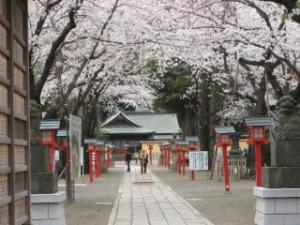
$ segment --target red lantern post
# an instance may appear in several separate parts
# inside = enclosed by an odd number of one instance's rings
[[[102,176],[100,174],[100,155],[99,157],[100,153],[99,155],[100,151],[99,146],[94,146],[95,161],[95,165],[96,177]]]
[[[102,176],[102,171],[103,173],[102,168],[102,149],[100,146],[99,149],[97,152],[98,158],[98,163],[99,161],[98,166],[99,164],[98,171],[98,176]]]
[[[160,149],[161,155],[160,160],[162,161],[160,162],[163,167],[164,165],[164,147],[165,149],[164,145],[161,145]]]
[[[161,147],[161,151],[162,151],[164,156],[163,161],[163,163],[162,163],[165,167],[166,168],[170,168],[170,160],[171,154],[170,150],[171,152],[171,147],[169,143],[167,142],[166,142],[162,144]]]
[[[109,152],[108,157],[108,167],[111,168],[112,166],[112,153],[113,149],[112,148],[110,149],[109,147],[108,151],[109,150],[108,154]]]
[[[149,157],[150,165],[152,165],[152,155],[153,145],[150,144],[149,147]]]
[[[217,145],[222,147],[223,153],[223,159],[224,167],[223,165],[224,172],[225,190],[226,192],[230,192],[230,188],[229,171],[228,156],[227,147],[231,145],[232,144],[231,141],[229,134],[231,133],[235,133],[235,131],[233,127],[217,127],[216,126],[215,131],[217,135]]]
[[[105,163],[106,161],[106,167],[109,168],[111,167],[111,151],[110,147],[106,147],[105,153],[106,157],[105,156],[106,160]]]
[[[93,172],[94,163],[95,163],[96,171],[96,176],[97,174],[97,162],[96,157],[97,159],[96,152],[96,146],[97,140],[95,139],[85,139],[83,143],[87,145],[88,158],[89,160],[89,181],[92,183],[94,181]]]
[[[196,146],[193,144],[192,143],[189,147],[189,151],[192,152],[196,151]],[[191,172],[191,180],[195,180],[195,172],[193,169]]]
[[[164,164],[165,168],[168,168],[168,156],[169,158],[168,153],[168,148],[166,145],[164,148],[165,159],[164,157]]]
[[[186,161],[186,157],[185,156],[186,150],[184,146],[182,149],[182,165],[181,163],[182,167],[182,175],[185,175]]]
[[[255,146],[255,150],[256,164],[255,162],[256,170],[256,186],[259,186],[258,187],[262,186],[262,145],[264,144],[268,144],[269,142],[267,138],[266,131],[266,127],[271,126],[272,122],[271,118],[267,117],[255,117],[251,118],[245,118],[244,120],[246,124],[250,129],[249,128],[250,133],[249,135],[248,144],[251,144]]]
[[[186,159],[185,155],[187,150],[188,142],[180,141],[182,142],[178,142],[177,145],[176,149],[178,156],[178,170],[179,174],[185,175]]]
[[[176,145],[178,146],[176,146],[177,158],[177,168],[178,174],[181,174],[181,146]]]
[[[107,161],[107,167],[110,168],[111,168],[111,149],[110,148],[106,149],[108,150]]]
[[[40,124],[39,130],[41,130],[42,134],[42,140],[41,144],[44,145],[46,145],[48,148],[48,171],[51,172],[55,172],[55,152],[56,140],[56,136],[57,130],[58,130],[60,125],[60,121],[58,120],[42,120]]]
[[[95,141],[95,152],[96,156],[95,160],[96,160],[95,164],[96,168],[96,177],[102,176],[102,148],[104,145],[105,144],[101,141],[97,141],[96,143]]]
[[[94,182],[93,177],[93,155],[95,151],[94,150],[94,145],[90,144],[89,144],[87,149],[89,160],[89,180],[92,184],[93,180]]]
[[[52,130],[52,131],[47,130],[49,131],[42,131],[42,144],[47,146],[48,148],[48,171],[50,172],[54,172],[55,168],[54,162],[55,146],[56,145],[55,136],[56,131]]]
[[[170,168],[171,162],[171,146],[169,145],[166,146],[167,152],[167,167]]]

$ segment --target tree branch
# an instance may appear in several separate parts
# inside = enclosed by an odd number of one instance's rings
[[[78,7],[73,7],[70,9],[68,17],[69,17],[69,21],[61,33],[52,44],[50,51],[47,58],[45,62],[45,64],[40,80],[37,82],[36,87],[33,98],[39,101],[42,90],[47,80],[53,65],[54,64],[57,51],[62,43],[63,43],[72,29],[76,28],[75,16],[80,7],[81,6],[76,6]]]

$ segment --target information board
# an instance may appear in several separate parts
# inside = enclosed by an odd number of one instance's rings
[[[208,152],[206,151],[199,151],[197,152],[190,152],[189,155],[189,166],[190,170],[199,171],[208,170]]]
[[[70,165],[71,172],[70,170],[72,180],[75,178],[80,176],[80,157],[81,139],[82,123],[80,118],[70,114],[69,119],[69,125],[70,123],[69,132],[70,138],[69,136],[70,144]]]

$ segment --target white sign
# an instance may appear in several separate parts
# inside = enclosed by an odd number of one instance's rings
[[[206,151],[199,151],[197,152],[190,152],[189,155],[189,166],[190,170],[194,170],[194,171],[198,170],[199,171],[204,170],[208,170],[208,152]]]
[[[80,157],[81,139],[82,125],[81,118],[75,116],[71,114],[69,116],[69,130],[70,150],[70,155],[71,179],[73,180],[78,177],[80,177]]]

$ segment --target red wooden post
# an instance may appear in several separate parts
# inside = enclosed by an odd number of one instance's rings
[[[182,152],[182,174],[185,175],[186,162],[185,155],[185,150],[183,147]]]
[[[109,149],[109,167],[112,167],[112,149]]]
[[[149,155],[150,165],[152,165],[152,152],[153,146],[151,145],[149,145],[150,157]]]
[[[171,159],[171,148],[169,147],[167,148],[168,156],[168,168],[170,168],[170,167],[171,161],[170,163]]]
[[[49,145],[48,148],[48,171],[50,172],[54,172],[53,169],[53,145]]]
[[[191,180],[195,180],[195,172],[193,169],[191,172]],[[193,145],[189,147],[190,152],[196,151],[196,147]],[[190,157],[189,159],[189,164],[190,162]]]
[[[176,147],[177,157],[177,169],[179,175],[180,173],[180,158],[179,147]]]
[[[107,168],[110,168],[110,149],[107,149]]]
[[[99,176],[102,176],[102,151],[100,147],[98,153],[99,151],[98,155],[99,153]]]
[[[225,191],[227,192],[230,192],[229,174],[229,167],[228,163],[227,150],[227,145],[224,144],[223,147],[223,152],[224,172],[225,187]]]
[[[262,144],[260,142],[256,142],[255,145],[255,146],[256,164],[255,162],[256,166],[256,185],[259,187],[263,186],[262,185]]]
[[[162,147],[161,152],[161,165],[164,166],[165,158],[165,154],[164,156],[165,151],[165,147]]]
[[[181,148],[179,148],[178,151],[178,173],[181,174],[181,165],[182,159],[181,152]]]
[[[106,167],[109,168],[111,167],[111,155],[110,157],[111,153],[111,151],[108,147],[107,149],[106,154]]]
[[[96,177],[99,177],[100,175],[100,166],[99,153],[99,149],[97,148],[95,152],[95,165],[96,173]]]
[[[169,158],[168,153],[168,148],[169,147],[165,146],[165,168],[168,168],[168,156]]]
[[[92,152],[90,149],[88,155],[89,153],[89,179],[92,184],[93,181],[93,159]]]
[[[162,165],[164,168],[165,160],[165,147],[163,147],[162,150]]]
[[[107,147],[104,152],[105,156],[105,163],[107,169],[109,166],[109,158],[108,160],[109,151]]]

